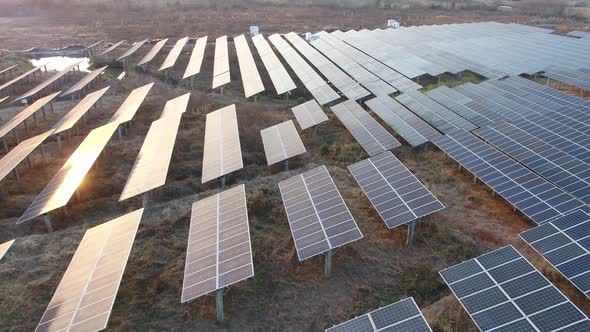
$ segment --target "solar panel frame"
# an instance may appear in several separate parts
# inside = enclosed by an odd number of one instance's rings
[[[191,211],[191,217],[181,298],[181,304],[209,293],[226,287],[254,276],[254,269],[245,188],[244,184],[237,186],[193,203]]]
[[[334,249],[348,243],[361,239],[363,236],[326,167],[322,165],[286,180],[279,182],[279,188],[299,260],[301,261]],[[304,203],[308,206],[303,210],[294,210],[293,207]],[[293,204],[289,204],[296,199],[304,199]]]
[[[306,149],[298,133],[292,120],[289,120],[264,129],[260,131],[267,160],[267,164],[271,165],[306,152]]]
[[[229,59],[227,39],[226,35],[216,38],[215,48],[214,63],[213,76],[212,89],[220,87],[230,82],[231,81]]]
[[[16,98],[15,98],[13,102],[29,98],[40,92],[51,84],[58,80],[69,72],[81,63],[81,61],[68,66],[62,70],[56,73],[44,81],[23,94]]]
[[[194,47],[190,58],[185,71],[183,75],[183,79],[191,77],[200,73],[200,71],[202,64],[207,43],[208,36],[205,36],[198,39],[197,40]]]
[[[79,81],[73,85],[73,86],[63,93],[62,93],[61,97],[64,97],[77,92],[81,90],[87,86],[93,80],[101,74],[106,70],[108,66],[104,66],[100,68],[92,71],[85,76]]]
[[[38,146],[42,144],[44,140],[52,134],[51,130],[41,134],[22,141],[17,146],[12,149],[0,159],[0,182],[11,172],[16,169],[20,162],[29,156]]]
[[[117,61],[121,61],[125,60],[132,55],[147,42],[148,42],[148,39],[147,39],[137,42],[130,47],[125,53],[116,59]]]
[[[18,113],[0,127],[0,138],[5,136],[19,125],[25,121],[29,117],[49,103],[50,103],[62,92],[60,91],[57,92],[39,99]]]
[[[127,122],[132,120],[135,114],[145,99],[147,95],[150,91],[154,84],[153,82],[137,88],[132,91],[110,119],[108,123],[113,123],[115,122],[119,124]]]
[[[357,103],[351,100],[347,100],[330,108],[333,112],[349,131],[357,141],[371,157],[385,151],[401,146],[401,144]]]
[[[302,129],[306,129],[324,122],[329,120],[327,116],[318,103],[313,99],[292,108],[292,111]]]
[[[412,297],[409,297],[401,300],[339,324],[325,330],[327,332],[366,332],[391,331],[433,332],[432,330]]]
[[[261,33],[257,35],[252,37],[252,40],[272,82],[278,95],[285,93],[297,88],[297,87],[283,65]]]
[[[159,68],[158,71],[162,71],[173,67],[174,66],[184,47],[188,41],[189,37],[188,36],[178,40],[177,41]]]
[[[413,222],[417,219],[444,209],[446,207],[409,171],[410,170],[389,151],[383,153],[348,166],[349,170],[373,206],[389,229]]]
[[[153,60],[163,47],[164,47],[168,40],[168,37],[157,42],[144,56],[138,63],[137,66],[142,66],[147,64]]]
[[[89,229],[85,233],[38,325],[35,331],[98,331],[106,328],[131,251],[144,209],[139,209],[115,219]]]
[[[243,34],[234,38],[234,46],[235,46],[238,59],[239,68],[240,70],[245,97],[248,98],[259,93],[264,91],[265,89],[247,41],[245,36]]]
[[[106,92],[110,87],[110,86],[100,89],[87,95],[75,106],[54,125],[51,129],[53,130],[52,135],[58,134],[62,132],[72,128],[90,109]]]
[[[17,82],[42,69],[42,67],[40,66],[32,69],[7,82],[0,86],[0,92],[11,86]]]
[[[102,53],[98,54],[99,56],[104,55],[111,52],[117,48],[125,42],[127,40],[122,40],[112,45],[104,51]]]
[[[567,327],[572,328],[588,324],[588,318],[566,297],[539,272],[535,267],[511,246],[507,246],[440,271],[440,275],[464,308],[481,331],[489,331],[501,328],[511,331],[552,331]]]

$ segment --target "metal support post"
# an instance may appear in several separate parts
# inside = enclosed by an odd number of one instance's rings
[[[220,289],[216,290],[216,303],[217,321],[222,323],[224,314],[223,305],[223,289]]]
[[[118,137],[121,142],[122,140],[122,129],[120,124],[117,128]]]
[[[221,187],[224,188],[226,183],[226,179],[225,176],[222,176],[221,179]]]
[[[408,225],[408,230],[407,243],[405,244],[409,245],[412,244],[414,240],[414,236],[416,220],[412,220]]]
[[[4,138],[2,138],[3,145],[6,153],[10,152],[9,151],[8,145],[6,139]]]
[[[20,183],[20,176],[17,168],[15,167],[13,170],[13,172],[18,183],[19,181]]]
[[[289,159],[285,160],[285,170],[287,170],[288,172],[289,168],[289,160],[287,160]]]
[[[332,250],[328,250],[328,251],[324,253],[325,257],[325,277],[326,279],[330,279],[331,278],[332,270],[332,260],[333,252]]]
[[[51,223],[50,217],[48,213],[47,213],[43,215],[44,220],[48,233],[52,233],[53,231],[53,229]]]

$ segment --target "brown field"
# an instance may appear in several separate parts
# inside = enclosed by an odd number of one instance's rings
[[[333,114],[326,108],[330,121],[313,130],[299,131],[308,152],[291,160],[288,172],[281,165],[267,166],[259,130],[294,117],[281,97],[277,97],[262,64],[257,63],[267,90],[257,103],[244,99],[234,47],[230,47],[232,81],[222,96],[209,90],[213,61],[213,48],[210,44],[187,113],[183,116],[165,187],[154,190],[146,208],[106,331],[317,331],[412,295],[435,331],[477,331],[475,326],[439,276],[437,271],[503,245],[513,245],[589,315],[590,305],[584,297],[517,236],[534,225],[510,207],[432,145],[413,149],[406,145],[393,152],[445,205],[447,209],[422,219],[416,229],[416,243],[405,246],[406,227],[388,230],[348,171],[347,166],[368,156]],[[20,165],[21,184],[11,176],[0,182],[0,243],[16,237],[17,241],[0,263],[0,331],[26,331],[35,329],[85,230],[142,206],[140,198],[117,202],[151,122],[157,119],[166,101],[189,91],[186,84],[175,84],[180,71],[173,71],[167,84],[158,75],[131,70],[122,82],[117,81],[118,70],[109,71],[92,90],[111,85],[102,105],[59,152],[55,140],[45,144],[46,160],[36,153],[32,170]],[[99,40],[138,40],[146,38],[233,34],[245,32],[250,23],[259,23],[264,33],[382,26],[394,11],[267,6],[258,8],[242,8],[233,15],[214,9],[166,11],[156,14],[144,10],[118,16],[86,11],[67,13],[48,12],[37,16],[0,17],[0,41],[0,48],[19,49],[42,46],[50,47]],[[255,277],[234,285],[224,297],[226,322],[216,325],[214,298],[205,296],[183,305],[180,300],[191,204],[220,190],[219,182],[200,183],[206,113],[235,102],[245,169],[229,175],[227,186],[246,184],[255,271]],[[323,261],[317,257],[298,263],[277,183],[323,163],[327,166],[365,237],[335,251],[333,279],[323,279]],[[48,235],[40,219],[17,226],[15,222],[90,130],[106,122],[131,89],[153,81],[157,82],[121,141],[115,137],[81,185],[81,200],[71,199],[67,215],[59,211],[53,214],[55,232]],[[487,12],[426,12],[415,21],[410,15],[406,22],[424,24],[494,20],[512,21],[516,18]],[[58,120],[76,101],[60,101],[32,133],[41,133]],[[299,88],[289,102],[289,108],[310,97],[297,80]],[[0,108],[0,117],[3,121],[20,108]],[[179,61],[184,66],[189,55],[184,54]],[[153,63],[162,63],[162,54]]]

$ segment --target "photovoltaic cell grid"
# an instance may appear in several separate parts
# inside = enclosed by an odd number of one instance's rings
[[[311,170],[283,181],[279,183],[279,187],[298,256],[300,261],[323,253],[348,243],[361,239],[363,236],[325,166],[320,166]]]
[[[590,165],[575,158],[559,150],[531,135],[507,123],[497,123],[492,126],[484,127],[475,131],[476,134],[492,144],[529,168],[547,179],[567,192],[578,198],[587,204],[590,203]]]
[[[577,210],[571,213],[553,220],[547,223],[519,234],[524,240],[540,254],[566,278],[588,297],[590,297],[590,215],[586,212],[582,210]]]
[[[288,120],[274,126],[261,130],[261,134],[268,166],[292,157],[306,152],[305,146],[304,146],[292,120]]]
[[[432,331],[414,300],[410,297],[391,304],[327,329],[326,332],[375,332],[379,331],[402,332],[430,332]]]
[[[14,239],[9,241],[8,241],[4,243],[0,244],[0,260],[2,259],[14,242],[15,241]]]
[[[116,129],[119,123],[110,123],[91,131],[39,195],[35,199],[20,218],[17,221],[18,224],[39,216],[66,205],[102,151]]]
[[[422,217],[443,209],[444,205],[389,151],[358,162],[348,167],[354,178],[359,184],[387,226],[391,229],[410,222]]]
[[[243,165],[235,105],[231,105],[207,114],[206,121],[202,178],[202,183],[212,180],[242,168]]]
[[[141,66],[146,64],[152,61],[162,48],[164,47],[168,40],[168,38],[167,38],[157,42],[150,50],[149,52],[145,54],[143,58],[138,62],[137,66]]]
[[[586,316],[521,255],[511,246],[507,246],[451,267],[441,271],[440,274],[481,331],[587,331],[590,327],[590,322]]]
[[[344,125],[368,154],[373,156],[385,151],[395,148],[401,145],[394,137],[373,118],[358,104],[355,101],[349,100],[331,107],[331,109],[338,118]]]
[[[87,230],[74,255],[35,331],[98,331],[106,328],[108,321],[130,253],[142,215],[144,209],[140,209],[113,220]]]
[[[314,99],[311,100],[297,106],[293,107],[292,110],[299,124],[302,129],[306,129],[328,120],[328,118],[320,106]]]
[[[236,50],[245,96],[247,98],[263,91],[264,91],[264,86],[261,79],[253,57],[249,47],[245,35],[241,35],[234,38],[234,43]]]
[[[215,47],[214,64],[212,87],[214,89],[230,82],[230,71],[228,49],[227,36],[223,36],[216,39]]]
[[[252,37],[252,40],[275,88],[277,94],[280,95],[296,88],[295,84],[286,70],[268,43],[261,34]]]
[[[243,184],[194,203],[192,207],[187,253],[181,299],[183,303],[254,276],[254,272],[245,193],[245,187]]]
[[[581,207],[583,203],[500,152],[466,131],[455,131],[432,141],[439,148],[500,195],[524,214],[539,225],[556,217]]]
[[[434,138],[442,136],[441,134],[429,125],[391,98],[387,97],[379,97],[366,101],[365,104],[412,146],[417,146],[427,142]]]
[[[206,36],[198,39],[195,44],[185,71],[183,75],[183,79],[191,77],[199,73],[200,72],[208,37]]]

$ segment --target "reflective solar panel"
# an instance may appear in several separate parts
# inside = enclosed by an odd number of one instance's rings
[[[30,138],[21,142],[0,159],[0,181],[2,180],[16,168],[20,162],[29,156],[38,146],[42,144],[44,140],[52,134],[51,130],[44,133]]]
[[[243,168],[241,149],[238,128],[235,105],[231,105],[207,114],[206,121],[202,178],[202,183],[215,179],[237,170]]]
[[[212,88],[214,89],[230,82],[230,71],[228,49],[227,40],[227,36],[223,36],[216,39],[214,60],[213,81]]]
[[[465,131],[455,131],[434,140],[433,143],[464,167],[537,224],[542,224],[556,217],[581,207],[583,203],[529,170],[512,159],[480,140],[472,134]]]
[[[430,332],[432,331],[412,297],[409,297],[363,315],[347,321],[327,329],[326,332],[375,332],[379,331],[402,332]]]
[[[247,98],[264,91],[264,86],[261,79],[253,57],[249,47],[245,35],[241,35],[234,38],[234,42],[236,50],[245,96]]]
[[[68,66],[62,70],[54,74],[50,77],[41,83],[31,89],[20,96],[14,99],[15,102],[20,100],[27,99],[35,95],[40,92],[51,84],[57,81],[69,72],[79,65],[82,61],[75,63]]]
[[[0,244],[0,260],[1,260],[14,242],[15,241],[14,239],[9,241],[8,241],[4,243]]]
[[[6,89],[16,83],[27,77],[32,74],[42,69],[41,65],[32,69],[7,82],[2,85],[0,85],[0,92]]]
[[[320,106],[314,99],[311,100],[297,106],[293,107],[292,110],[299,124],[302,129],[306,129],[321,123],[328,120],[328,118]]]
[[[115,60],[120,61],[124,60],[132,55],[147,42],[148,42],[148,39],[147,39],[134,43],[132,47],[128,49],[125,53]]]
[[[118,123],[110,123],[91,131],[39,195],[35,199],[20,218],[17,221],[18,224],[39,216],[66,205],[108,142],[118,126]]]
[[[362,234],[325,166],[320,166],[302,174],[290,178],[279,183],[279,187],[299,260],[303,260],[326,252],[335,248],[362,238]]]
[[[86,75],[81,80],[76,83],[69,89],[61,95],[63,97],[79,91],[83,89],[93,80],[101,74],[106,70],[108,66],[104,66],[100,68],[95,70],[94,70]]]
[[[109,121],[110,124],[115,122],[121,124],[132,120],[135,114],[151,89],[154,83],[150,83],[141,87],[134,89],[128,96],[118,109],[113,115]]]
[[[185,71],[183,75],[183,79],[185,79],[195,75],[199,73],[201,68],[202,63],[207,42],[207,36],[198,39],[195,44]]]
[[[261,129],[261,134],[268,166],[292,157],[306,152],[305,146],[304,146],[292,120],[289,120],[262,130]]]
[[[556,331],[567,327],[567,331],[580,331],[587,330],[589,322],[588,318],[537,270],[519,253],[511,246],[507,246],[440,271],[441,276],[481,331]]]
[[[165,70],[170,68],[174,66],[184,47],[188,41],[188,37],[184,37],[184,38],[178,40],[175,44],[171,50],[158,70],[159,71]]]
[[[547,223],[519,234],[524,240],[540,254],[566,278],[588,297],[590,297],[590,216],[587,208],[584,210],[577,210],[566,215],[555,219]]]
[[[37,100],[29,106],[22,110],[9,120],[0,127],[0,137],[3,137],[22,123],[28,118],[40,109],[49,103],[56,97],[60,94],[60,91],[57,92]]]
[[[262,34],[257,35],[252,37],[252,40],[275,88],[277,94],[280,95],[296,88],[295,84],[282,64],[268,43],[264,38]]]
[[[125,40],[123,40],[118,42],[114,44],[113,44],[108,48],[98,55],[104,55],[111,52],[117,48],[125,42]]]
[[[98,226],[88,229],[84,235],[38,325],[35,331],[98,331],[106,328],[109,318],[133,244],[142,215],[144,209],[139,209]]]
[[[53,133],[51,134],[57,134],[64,131],[72,128],[90,109],[104,94],[110,87],[107,87],[89,94],[86,96],[59,121],[52,127]]]
[[[141,66],[146,64],[152,61],[162,48],[164,47],[168,40],[168,38],[165,38],[165,39],[158,41],[142,59],[138,62],[137,66]]]
[[[354,178],[359,184],[387,226],[391,229],[410,222],[422,217],[443,209],[444,206],[389,150],[376,156],[358,162],[348,167]]]
[[[254,276],[254,272],[245,191],[244,184],[232,188],[194,203],[192,207],[187,250],[181,299],[183,303],[231,285]]]
[[[355,138],[357,141],[370,156],[373,156],[380,153],[397,147],[401,145],[398,141],[373,118],[358,104],[355,101],[349,100],[331,107],[331,109],[338,118]]]
[[[141,194],[163,185],[165,183],[177,133],[181,118],[186,109],[190,96],[190,92],[174,99],[170,100],[166,103],[164,111],[167,115],[153,122],[149,129],[143,144],[120,197],[119,201]]]

